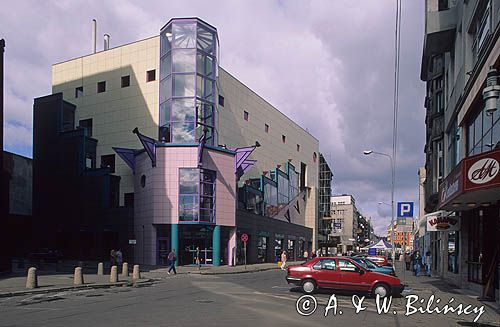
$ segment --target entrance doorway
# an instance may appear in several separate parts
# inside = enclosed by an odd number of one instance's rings
[[[166,266],[168,263],[167,257],[168,257],[169,250],[170,246],[169,245],[169,241],[167,237],[158,237],[157,242],[157,265]]]
[[[199,248],[200,258],[200,265],[211,265],[213,256],[212,240],[213,234],[213,226],[202,226],[198,225],[194,226],[188,225],[181,225],[179,229],[179,265],[195,265],[196,263],[197,248]]]

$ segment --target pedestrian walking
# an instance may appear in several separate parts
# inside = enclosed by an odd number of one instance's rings
[[[175,265],[177,258],[175,251],[175,249],[172,249],[170,253],[168,255],[167,259],[169,260],[170,266],[168,271],[167,272],[170,276],[170,271],[174,270],[173,271],[175,275],[176,274],[176,270]]]
[[[422,258],[420,254],[420,251],[417,250],[414,257],[414,272],[415,276],[419,277],[420,275],[422,260]]]
[[[118,249],[115,254],[116,262],[117,265],[120,266],[122,265],[123,259],[123,255],[120,249]]]
[[[425,257],[425,262],[426,274],[429,276],[431,276],[431,267],[432,259],[431,252],[429,251],[427,251]]]
[[[304,259],[307,261],[309,259],[309,255],[306,249],[303,254]]]
[[[110,252],[110,264],[111,266],[115,266],[116,264],[116,252],[113,248]]]
[[[281,258],[281,269],[284,270],[285,270],[287,258],[286,251],[282,251]]]
[[[409,253],[407,252],[405,252],[404,257],[406,268],[407,271],[411,270],[410,269],[411,261],[411,257]]]
[[[200,253],[200,249],[198,246],[196,249],[195,256],[196,254],[195,260],[197,267],[198,265],[198,270],[202,269],[201,268],[201,262]]]

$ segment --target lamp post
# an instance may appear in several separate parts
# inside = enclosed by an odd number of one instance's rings
[[[395,172],[393,158],[391,155],[371,150],[366,150],[362,152],[364,153],[362,154],[367,155],[375,154],[387,157],[390,159],[391,171],[391,236],[392,256],[393,266],[395,266],[395,255],[394,232],[394,192],[395,176]]]

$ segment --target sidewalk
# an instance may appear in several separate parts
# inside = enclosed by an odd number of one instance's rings
[[[39,287],[35,289],[26,289],[26,273],[22,270],[18,270],[13,274],[0,278],[0,298],[30,294],[48,293],[69,290],[92,288],[103,288],[138,285],[150,283],[158,279],[168,278],[168,267],[163,268],[151,267],[141,267],[141,279],[134,284],[132,282],[131,272],[129,277],[124,277],[119,275],[119,283],[109,283],[109,269],[105,268],[105,275],[98,275],[87,265],[84,266],[84,285],[73,286],[73,274],[51,270],[38,272],[38,283]],[[181,266],[176,268],[178,274],[197,274],[208,275],[229,274],[248,273],[262,271],[279,269],[277,263],[262,263],[264,264],[241,265],[232,267],[230,266],[221,266],[217,267],[209,266],[202,266],[199,270],[197,266]],[[288,265],[300,264],[303,261],[292,262]]]
[[[478,295],[471,291],[466,289],[461,289],[454,285],[448,283],[440,278],[423,275],[419,277],[415,276],[412,271],[408,271],[404,269],[404,262],[396,261],[396,273],[402,284],[407,285],[402,295],[405,296],[411,294],[415,294],[422,298],[428,299],[430,295],[434,294],[436,298],[440,298],[443,304],[447,303],[449,299],[454,298],[454,303],[470,304],[477,307],[484,306],[485,308],[485,312],[480,320],[485,321],[489,321],[496,322],[496,325],[500,326],[500,308],[496,302],[487,302],[478,300]]]

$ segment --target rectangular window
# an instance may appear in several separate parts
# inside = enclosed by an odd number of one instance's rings
[[[102,81],[97,83],[97,93],[101,93],[106,91],[106,82],[104,81]]]
[[[269,125],[267,124],[265,124],[265,132],[268,133],[269,133]]]
[[[84,129],[85,131],[85,135],[89,137],[92,137],[92,119],[85,119],[79,121],[79,127]]]
[[[282,135],[282,143],[286,143],[286,136],[284,135]]]
[[[130,75],[126,75],[128,76],[122,76],[121,79],[121,86],[122,88],[129,87],[130,85]]]
[[[224,100],[225,100],[223,96],[221,95],[219,95],[218,98],[218,104],[223,107],[224,107]]]
[[[101,158],[101,168],[109,167],[111,173],[115,173],[115,155],[113,154],[109,154],[111,155],[102,155]]]
[[[438,153],[438,178],[441,179],[443,178],[444,170],[444,165],[443,146],[443,142],[442,140],[438,142],[437,141]]]
[[[79,86],[81,87],[76,87],[75,90],[75,98],[79,98],[83,96],[83,86]]]
[[[249,113],[246,111],[244,111],[244,120],[247,121],[249,120]]]
[[[156,79],[156,70],[150,70],[146,72],[146,82],[148,82],[155,81]]]
[[[300,150],[300,144],[297,144],[296,147],[298,153]]]
[[[458,265],[459,240],[459,233],[458,231],[454,231],[452,232],[448,232],[448,271],[449,271],[456,274],[459,272]]]

